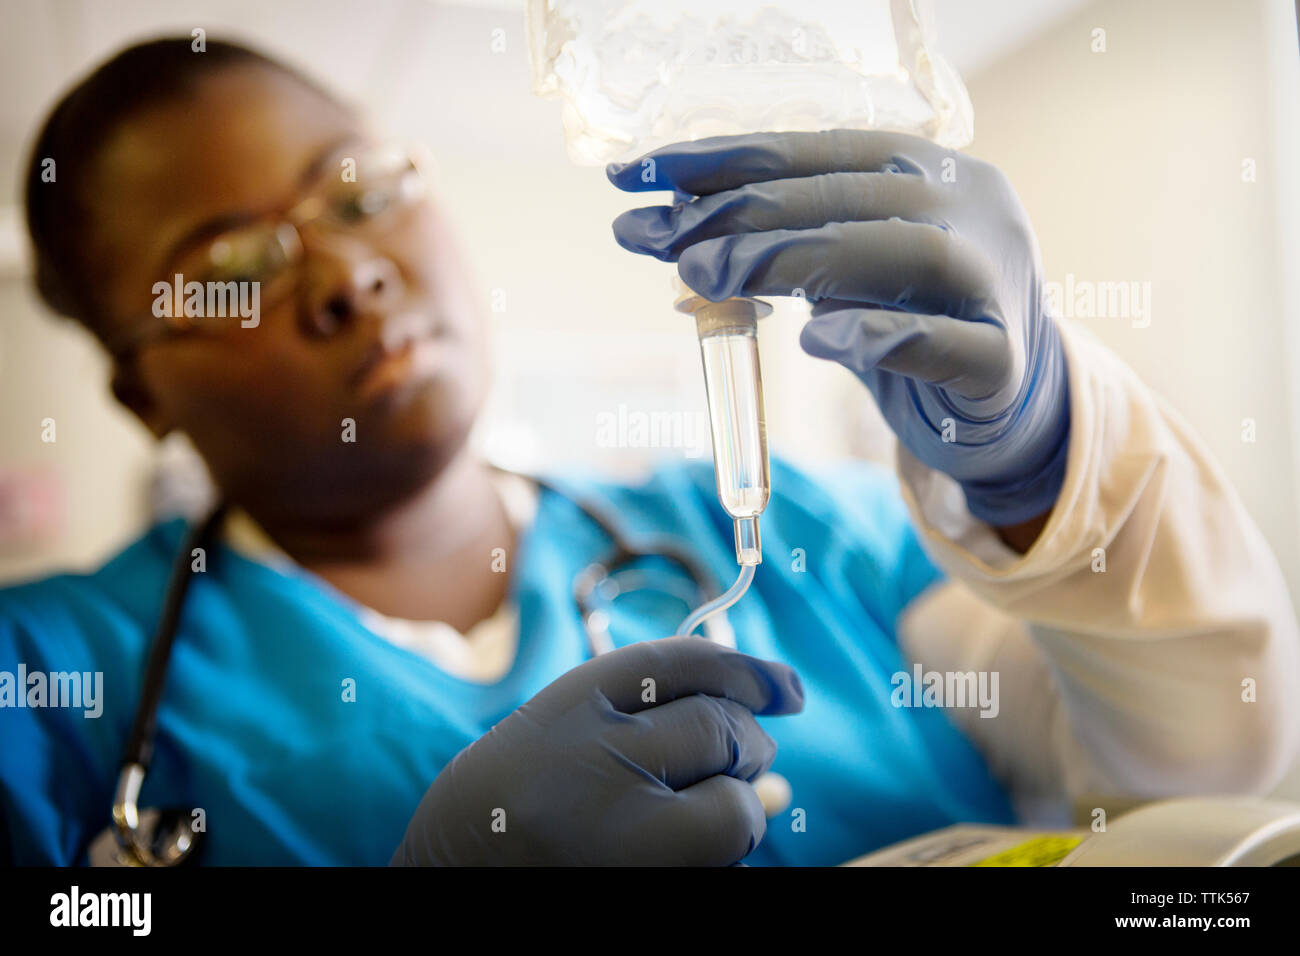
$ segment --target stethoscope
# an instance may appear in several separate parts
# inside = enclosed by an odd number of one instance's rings
[[[158,710],[183,603],[192,579],[196,548],[205,556],[223,523],[228,507],[220,502],[201,523],[191,529],[173,562],[162,607],[149,654],[140,697],[120,771],[112,808],[112,824],[92,844],[89,851],[91,865],[177,866],[191,857],[202,834],[183,811],[139,810],[138,799],[153,753]]]
[[[193,858],[202,836],[185,810],[140,809],[138,800],[153,755],[158,710],[185,597],[193,577],[196,553],[216,555],[211,547],[223,525],[229,507],[221,502],[199,523],[192,526],[174,560],[146,666],[140,698],[120,770],[112,807],[112,824],[91,843],[89,855],[91,865],[164,867],[177,866]],[[689,577],[691,594],[676,594],[690,608],[718,589],[710,586],[715,578],[695,556],[667,536],[658,535],[635,541],[622,533],[617,522],[601,507],[548,480],[529,475],[527,479],[572,501],[611,540],[612,548],[602,560],[588,564],[574,579],[573,594],[593,657],[615,649],[609,630],[611,604],[619,594],[641,589],[651,570],[637,564],[651,558],[675,565]],[[735,647],[734,633],[723,614],[717,614],[704,621],[705,637],[726,646]],[[666,590],[658,574],[655,583],[660,590]]]

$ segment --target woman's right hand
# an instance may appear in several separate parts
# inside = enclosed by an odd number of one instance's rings
[[[763,837],[766,826],[763,808],[750,783],[770,767],[777,747],[753,716],[799,713],[804,697],[797,674],[786,665],[756,659],[697,637],[674,637],[631,645],[589,661],[563,675],[458,754],[441,772],[424,796],[391,863],[398,865],[729,865],[745,857]]]

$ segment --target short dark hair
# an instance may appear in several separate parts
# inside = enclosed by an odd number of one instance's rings
[[[195,52],[191,36],[159,38],[129,46],[95,69],[64,95],[47,117],[34,144],[26,173],[25,198],[26,225],[33,245],[35,286],[43,301],[56,312],[76,319],[98,334],[95,303],[82,234],[77,225],[91,222],[87,181],[96,159],[112,134],[127,119],[147,109],[193,91],[202,78],[232,66],[261,66],[290,75],[329,98],[329,94],[296,70],[253,49],[234,42],[206,39],[204,52]],[[56,161],[54,182],[42,180],[48,158]]]

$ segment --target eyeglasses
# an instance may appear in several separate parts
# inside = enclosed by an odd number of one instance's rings
[[[259,312],[272,310],[295,294],[304,257],[303,230],[321,228],[366,237],[382,237],[409,220],[410,211],[427,196],[427,160],[422,151],[400,144],[342,149],[322,165],[322,171],[301,201],[287,212],[225,230],[183,249],[169,261],[167,282],[154,284],[157,292],[152,312],[106,342],[109,352],[120,358],[158,340],[181,334],[220,331],[247,324],[247,301],[252,300]]]

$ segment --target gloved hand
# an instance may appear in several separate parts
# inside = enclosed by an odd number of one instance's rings
[[[391,863],[405,865],[725,865],[737,862],[757,845],[767,828],[763,808],[750,783],[772,764],[776,743],[757,725],[754,714],[791,714],[803,709],[802,687],[795,672],[784,664],[762,661],[696,637],[675,637],[629,645],[588,661],[557,679],[460,753],[441,772],[425,794]],[[654,681],[655,702],[644,702],[647,678]]]
[[[631,251],[678,263],[679,275],[693,290],[714,301],[737,295],[804,295],[814,305],[800,342],[809,354],[843,363],[867,385],[897,437],[919,460],[959,481],[973,516],[998,527],[1018,524],[1051,510],[1064,480],[1069,427],[1069,398],[1065,361],[1055,325],[1045,311],[1040,257],[1030,222],[1012,188],[997,167],[911,136],[874,131],[834,130],[814,133],[765,133],[711,138],[659,148],[634,162],[607,166],[609,180],[626,191],[674,190],[681,202],[627,211],[613,222],[616,240]]]

